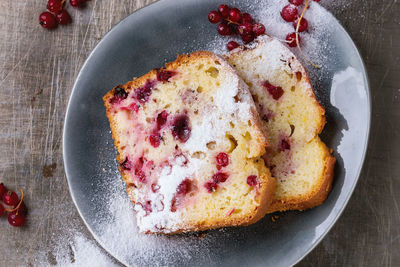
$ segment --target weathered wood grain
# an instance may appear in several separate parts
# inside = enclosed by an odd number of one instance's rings
[[[154,1],[150,0],[91,0],[86,8],[79,10],[68,8],[74,20],[73,24],[53,31],[42,30],[37,23],[38,14],[45,10],[46,0],[0,0],[0,180],[15,190],[23,187],[30,212],[28,226],[20,229],[10,227],[5,218],[0,218],[0,266],[39,265],[44,263],[37,256],[37,251],[45,251],[48,264],[55,264],[51,250],[57,241],[55,237],[62,227],[80,225],[80,230],[91,238],[80,219],[69,195],[62,162],[61,137],[65,111],[73,83],[86,57],[106,32],[114,25],[137,9]],[[370,141],[366,163],[356,190],[346,210],[332,230],[317,248],[298,265],[303,266],[400,266],[400,77],[400,16],[400,3],[395,0],[337,1],[323,0],[328,9],[332,11],[344,25],[360,49],[368,69],[372,92],[373,118]]]

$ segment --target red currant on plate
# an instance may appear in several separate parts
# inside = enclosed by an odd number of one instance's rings
[[[251,33],[253,28],[253,25],[250,23],[246,22],[241,24],[238,26],[238,31],[239,35],[246,35]]]
[[[308,26],[308,21],[304,18],[302,18],[300,22],[299,29],[298,27],[298,32],[303,32],[307,30]],[[295,31],[297,28],[298,20],[296,20],[293,24]]]
[[[284,20],[288,22],[292,22],[296,19],[298,15],[298,11],[296,7],[296,6],[289,4],[282,8],[281,15]]]
[[[232,27],[226,23],[224,22],[220,24],[219,25],[217,29],[219,34],[223,36],[226,36],[231,34],[232,32]]]
[[[208,17],[209,21],[214,24],[215,24],[221,21],[222,18],[219,12],[215,11],[211,11],[210,13],[209,11]]]
[[[229,15],[230,10],[229,6],[225,4],[221,4],[218,8],[218,10],[222,16],[223,18],[227,18]]]
[[[241,14],[240,10],[236,8],[232,8],[229,12],[229,19],[234,22],[239,22],[241,18]]]
[[[252,33],[248,33],[250,34],[244,35],[241,36],[242,40],[246,43],[248,43],[252,42],[255,38],[254,34]]]
[[[303,4],[304,0],[289,0],[290,3],[296,6],[299,6]]]
[[[263,34],[265,34],[266,30],[264,25],[260,23],[257,23],[253,25],[252,29],[253,33],[257,36],[259,36]]]
[[[295,47],[297,46],[296,37],[296,33],[295,32],[288,34],[286,37],[286,41],[288,41],[288,45],[291,47]],[[298,38],[299,44],[301,41],[300,35],[299,34]]]
[[[243,13],[242,16],[241,22],[244,23],[246,22],[251,23],[253,22],[253,19],[249,13]]]
[[[238,43],[234,41],[231,41],[227,43],[227,49],[230,51],[240,46],[239,45]]]

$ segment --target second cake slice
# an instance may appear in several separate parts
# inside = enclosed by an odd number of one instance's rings
[[[226,226],[233,226],[253,223],[263,217],[269,208],[275,189],[275,179],[271,178],[269,171],[260,157],[264,154],[267,141],[260,126],[261,122],[246,84],[240,79],[233,68],[223,59],[210,52],[196,52],[190,55],[180,55],[175,62],[167,64],[165,69],[153,70],[141,77],[125,84],[116,87],[104,96],[104,100],[113,135],[119,154],[117,158],[122,176],[127,185],[127,191],[135,205],[139,230],[148,233],[170,233],[202,230]]]

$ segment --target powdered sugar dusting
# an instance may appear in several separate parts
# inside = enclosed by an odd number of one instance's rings
[[[149,194],[153,212],[147,214],[141,207],[135,206],[135,210],[137,213],[137,217],[139,221],[138,225],[141,232],[145,232],[149,230],[153,232],[157,232],[161,229],[165,228],[164,232],[168,233],[179,229],[180,216],[180,212],[171,212],[171,205],[173,196],[176,194],[176,190],[181,182],[188,177],[196,176],[201,165],[198,163],[196,164],[197,159],[192,159],[188,163],[184,164],[186,160],[183,155],[177,157],[174,164],[172,166],[165,166],[162,170],[159,177],[158,183],[160,187],[159,191],[157,193]],[[134,195],[134,199],[140,199],[141,195],[139,194]],[[170,162],[173,162],[174,158],[170,157]]]

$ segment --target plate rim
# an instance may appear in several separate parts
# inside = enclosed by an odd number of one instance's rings
[[[70,108],[73,99],[78,90],[77,86],[87,66],[98,49],[105,43],[121,24],[125,23],[128,19],[144,9],[167,2],[168,0],[159,0],[137,9],[112,27],[102,38],[96,45],[90,53],[82,65],[73,85],[69,98],[65,113],[64,124],[62,134],[62,152],[65,177],[67,181],[69,193],[81,219],[92,236],[101,247],[109,255],[116,261],[124,265],[127,265],[113,255],[103,244],[88,223],[82,213],[77,203],[77,201],[73,192],[69,177],[68,159],[66,144],[68,138],[66,133],[69,124],[68,121],[71,114]],[[369,144],[370,138],[371,116],[372,106],[370,84],[368,73],[363,57],[362,57],[359,49],[349,34],[339,20],[328,10],[323,6],[319,4],[326,12],[330,13],[339,26],[340,31],[351,41],[351,44],[357,53],[356,54],[360,61],[363,72],[364,88],[366,92],[367,102],[367,115],[366,136],[362,153],[360,166],[356,172],[355,179],[350,189],[348,194],[344,200],[342,205],[330,224],[326,227],[324,231],[301,256],[291,262],[289,266],[293,266],[297,264],[301,261],[315,249],[331,230],[343,213],[347,206],[349,201],[352,196],[357,185],[360,179],[361,173],[365,165],[365,161]]]

